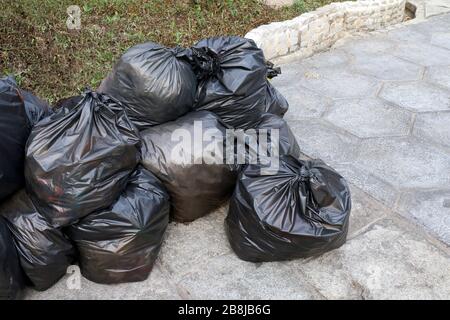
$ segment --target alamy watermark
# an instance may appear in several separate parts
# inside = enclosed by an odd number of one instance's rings
[[[171,152],[171,162],[182,165],[193,164],[228,164],[232,165],[253,164],[262,164],[261,174],[265,175],[274,174],[279,168],[279,129],[228,129],[224,132],[216,128],[209,128],[203,131],[203,125],[202,121],[194,121],[193,131],[182,128],[174,130],[171,135],[171,141],[176,143]]]
[[[67,268],[66,272],[69,276],[67,277],[66,284],[67,289],[72,290],[80,290],[81,288],[81,278],[82,280],[81,272],[79,266],[75,265],[71,265]]]
[[[68,7],[66,11],[68,15],[66,22],[66,25],[69,30],[80,30],[81,28],[81,8],[76,5],[72,5]]]

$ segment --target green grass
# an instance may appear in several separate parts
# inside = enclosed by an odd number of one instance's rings
[[[331,0],[297,0],[293,6],[276,10],[268,7],[257,0],[90,0],[86,1],[74,0],[0,0],[0,74],[14,74],[22,86],[53,102],[61,98],[77,94],[86,86],[96,87],[111,68],[115,60],[128,48],[138,43],[149,41],[154,41],[169,46],[181,45],[188,46],[203,38],[218,35],[243,35],[256,26],[274,21],[286,20],[331,2]],[[79,5],[82,11],[81,20],[81,30],[69,30],[66,25],[67,14],[66,10],[69,5]]]

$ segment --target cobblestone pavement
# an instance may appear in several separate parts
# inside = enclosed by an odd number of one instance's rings
[[[348,242],[343,247],[317,258],[275,263],[256,264],[240,261],[232,252],[224,233],[223,223],[227,207],[189,224],[171,224],[160,256],[152,274],[146,282],[110,286],[94,284],[83,278],[80,290],[67,290],[68,276],[46,292],[40,293],[30,290],[28,295],[30,299],[244,299],[303,299],[450,298],[450,15],[442,15],[423,22],[344,41],[328,51],[303,60],[292,61],[282,66],[283,74],[272,82],[287,98],[292,106],[286,116],[306,156],[321,158],[341,172],[352,185],[353,208]]]

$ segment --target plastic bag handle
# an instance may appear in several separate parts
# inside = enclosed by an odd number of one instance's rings
[[[267,70],[267,78],[270,79],[271,79],[281,74],[281,68],[279,67],[274,67],[274,64],[270,61],[267,60],[266,62]]]
[[[220,55],[210,48],[206,47],[197,48],[193,47],[190,50],[190,57],[189,61],[192,66],[197,77],[200,80],[211,77],[216,74],[220,71]]]

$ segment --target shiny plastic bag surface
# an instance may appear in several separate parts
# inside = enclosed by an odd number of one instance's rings
[[[184,60],[184,50],[180,48],[168,48],[152,42],[147,42],[133,47],[123,54],[110,73],[104,80],[97,91],[106,93],[124,103],[129,117],[140,129],[174,120],[191,110],[194,103],[197,81],[195,76],[188,62]]]
[[[31,125],[28,119],[27,114],[23,100],[13,78],[10,77],[0,78],[0,174],[0,201],[1,201],[21,188],[24,183],[24,160],[25,146],[31,129]]]
[[[266,112],[267,112],[283,117],[286,112],[287,112],[289,108],[289,104],[285,97],[270,83],[268,81],[266,89]]]
[[[46,117],[50,116],[53,112],[48,103],[34,95],[30,92],[25,90],[21,90],[21,95],[23,99],[28,118],[31,126],[33,126]]]
[[[31,93],[18,87],[13,77],[9,76],[0,78],[0,179],[0,201],[21,188],[24,184],[24,152],[27,139],[33,126],[38,122],[52,113],[48,104]]]
[[[128,118],[121,104],[108,96],[88,91],[77,105],[70,108],[63,108],[53,115],[38,123],[33,129],[27,144],[25,167],[26,185],[29,193],[39,212],[55,227],[66,226],[74,223],[79,219],[97,210],[108,207],[117,199],[125,187],[129,176],[136,166],[139,160],[139,135],[136,128]]]
[[[290,155],[296,158],[299,158],[301,154],[299,145],[294,134],[287,123],[284,119],[274,114],[266,113],[261,116],[260,122],[258,124],[257,129],[267,129],[267,133],[269,138],[268,144],[271,139],[271,130],[276,129],[278,130],[279,148],[279,155]]]
[[[236,254],[243,260],[255,262],[274,261],[315,256],[338,247],[345,243],[348,229],[351,206],[351,201],[349,188],[345,180],[337,173],[320,160],[302,161],[289,156],[285,156],[280,159],[279,173],[272,175],[261,175],[261,165],[249,165],[243,168],[238,179],[237,185],[231,200],[229,210],[225,224],[230,244]]]
[[[236,180],[236,170],[234,166],[225,163],[223,154],[216,157],[209,152],[201,152],[210,149],[224,149],[223,140],[199,141],[199,135],[205,136],[207,132],[214,133],[226,137],[226,128],[217,116],[210,112],[201,111],[199,112],[192,112],[174,121],[150,128],[142,132],[142,164],[156,175],[165,185],[171,197],[172,208],[171,215],[177,221],[185,222],[192,221],[214,210],[227,200],[231,194]]]
[[[5,220],[0,215],[0,300],[14,300],[22,298],[25,284],[25,280],[21,269],[19,260],[13,238],[8,228]]]
[[[68,235],[76,242],[80,255],[80,266],[83,275],[91,281],[110,284],[115,283],[141,281],[147,278],[152,268],[161,246],[163,240],[163,236],[169,221],[169,212],[170,208],[169,197],[162,184],[154,175],[142,167],[138,167],[129,179],[127,187],[114,204],[110,208],[91,214],[69,228]]]
[[[266,110],[266,103],[267,67],[262,50],[258,48],[253,40],[232,36],[208,38],[200,41],[191,48],[192,53],[192,64],[199,81],[194,110],[207,110],[215,113],[227,124],[232,127],[246,129],[255,127],[261,115]]]
[[[2,216],[7,220],[9,228],[14,238],[22,268],[35,289],[40,291],[48,289],[66,274],[67,267],[75,260],[75,251],[69,239],[64,235],[60,229],[53,228],[36,209],[26,192],[22,189],[16,193],[0,206],[0,216]]]

